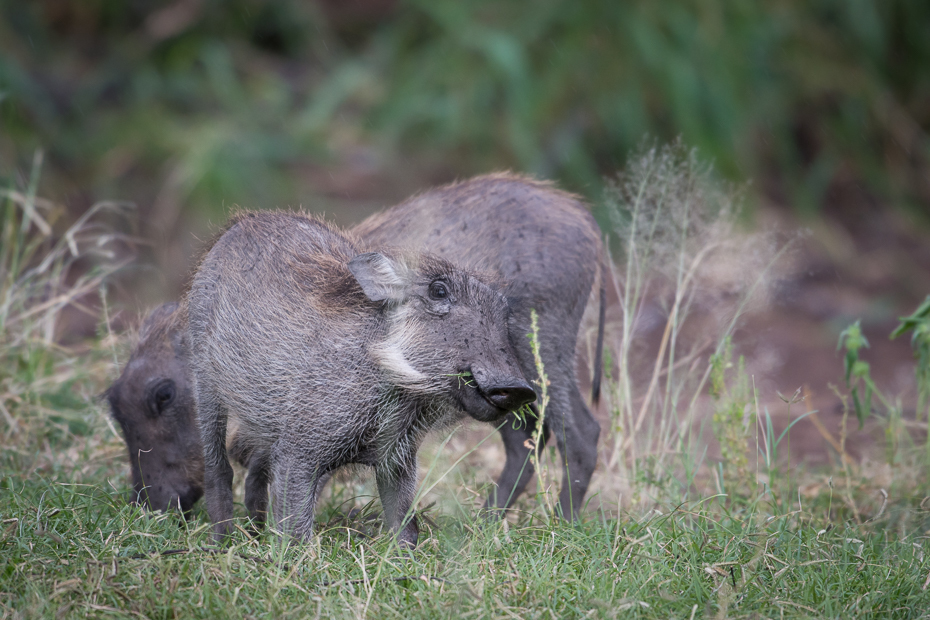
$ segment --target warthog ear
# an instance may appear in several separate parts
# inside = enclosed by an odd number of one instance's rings
[[[140,339],[144,339],[155,325],[161,321],[165,320],[178,309],[178,302],[168,302],[158,307],[151,312],[142,323],[140,330]]]
[[[355,257],[348,263],[348,267],[369,300],[376,302],[388,300],[398,302],[402,301],[404,297],[404,290],[408,283],[410,270],[404,263],[390,258],[380,253],[363,253]]]

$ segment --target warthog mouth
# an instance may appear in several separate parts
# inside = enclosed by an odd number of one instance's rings
[[[168,511],[179,511],[185,519],[191,517],[193,506],[203,495],[203,490],[199,486],[191,485],[180,491],[173,489],[168,493],[158,493],[154,498],[150,492],[150,487],[134,487],[129,503],[141,506],[147,511],[163,512]]]
[[[522,379],[508,377],[502,380],[490,381],[476,386],[481,397],[495,409],[503,414],[517,410],[523,406],[536,401],[536,393],[526,381]]]
[[[516,411],[522,407],[533,403],[536,399],[536,395],[534,390],[524,383],[496,387],[487,391],[479,390],[481,396],[497,410],[504,414]]]
[[[511,411],[496,404],[484,391],[477,387],[476,389],[481,397],[495,409],[501,412],[501,414],[505,414]]]
[[[483,421],[492,422],[521,407],[535,400],[536,394],[522,378],[506,377],[499,379],[488,378],[484,373],[473,374],[469,369],[449,376],[457,378],[457,398],[461,406],[471,417]]]

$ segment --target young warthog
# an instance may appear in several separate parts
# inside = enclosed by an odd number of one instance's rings
[[[579,513],[596,463],[599,428],[579,391],[576,378],[575,349],[580,323],[600,266],[599,324],[594,355],[593,400],[598,401],[601,370],[605,301],[603,262],[599,228],[587,208],[576,196],[556,190],[550,184],[504,173],[481,176],[456,184],[430,190],[362,222],[352,230],[372,246],[396,244],[433,253],[481,272],[492,274],[506,284],[503,290],[513,314],[508,332],[526,378],[538,378],[529,339],[531,309],[537,311],[541,359],[550,382],[548,393],[550,400],[544,422],[545,438],[554,431],[563,463],[563,480],[559,503],[562,516],[572,519]],[[534,433],[534,419],[523,425],[504,424],[500,428],[507,458],[496,488],[485,504],[489,508],[505,508],[511,505],[533,475],[527,439]]]
[[[401,256],[361,251],[359,244],[323,222],[301,214],[264,212],[239,215],[206,254],[192,281],[188,297],[191,356],[205,464],[204,484],[207,507],[218,540],[229,534],[233,509],[232,476],[226,449],[227,420],[238,427],[237,437],[248,456],[250,486],[270,484],[276,517],[286,531],[304,538],[311,532],[316,500],[322,485],[335,469],[354,462],[373,466],[386,522],[404,546],[416,545],[419,530],[411,512],[416,486],[416,451],[426,431],[468,415],[483,421],[494,421],[536,398],[524,378],[507,335],[508,306],[501,293],[445,260],[425,254]]]
[[[113,417],[121,426],[128,449],[134,490],[133,500],[157,509],[178,508],[186,512],[202,496],[203,468],[202,446],[196,425],[194,401],[189,368],[189,349],[186,333],[187,311],[176,303],[166,303],[152,311],[142,324],[139,341],[121,375],[104,394],[110,406]]]

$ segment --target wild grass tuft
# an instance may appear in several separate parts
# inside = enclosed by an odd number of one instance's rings
[[[717,404],[730,412],[718,412],[716,428],[736,476],[747,482],[746,464],[735,444],[746,433],[747,421],[739,402],[748,403],[746,385],[725,389],[721,365],[729,362],[725,349],[742,313],[765,296],[772,268],[790,247],[794,239],[780,242],[773,235],[745,233],[737,226],[742,204],[740,191],[717,181],[710,166],[701,162],[695,152],[678,143],[669,146],[644,148],[612,183],[605,197],[613,227],[610,239],[616,259],[611,265],[611,283],[619,300],[619,315],[611,334],[607,402],[611,417],[607,467],[626,488],[627,498],[655,500],[655,490],[642,494],[650,485],[636,485],[636,481],[678,480],[677,498],[688,499],[700,469],[706,466],[706,449],[700,439],[701,412],[708,407],[705,395],[710,379],[727,402]],[[646,354],[642,339],[649,333],[660,334],[657,349]]]
[[[752,396],[745,367],[745,358],[740,355],[730,382],[726,380],[727,370],[733,370],[731,337],[725,338],[723,351],[719,354],[713,354],[710,359],[710,394],[714,401],[712,423],[713,429],[720,446],[722,461],[727,478],[737,484],[739,489],[748,489],[751,485],[747,449],[751,435],[750,431]],[[721,476],[718,484],[721,493],[725,492],[722,487],[723,477]]]
[[[18,477],[25,471],[37,476],[79,476],[96,472],[119,453],[118,435],[100,414],[96,398],[113,372],[113,358],[109,346],[116,342],[106,335],[97,342],[72,348],[61,346],[61,319],[66,311],[86,313],[99,320],[99,310],[94,306],[100,302],[110,277],[132,260],[132,239],[115,231],[110,224],[113,214],[122,215],[128,206],[112,203],[98,203],[71,225],[63,228],[64,208],[37,196],[43,156],[37,151],[26,187],[19,189],[0,189],[0,376],[0,472]]]

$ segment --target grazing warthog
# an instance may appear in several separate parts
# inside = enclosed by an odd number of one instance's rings
[[[137,344],[121,374],[103,394],[110,407],[111,416],[120,424],[129,453],[133,486],[132,500],[154,509],[179,509],[186,514],[203,495],[203,447],[197,422],[190,364],[186,306],[170,301],[154,309],[142,323]],[[230,455],[244,466],[248,468],[249,448],[231,432],[228,445]],[[261,495],[266,496],[266,489],[260,489]]]
[[[134,490],[133,500],[157,509],[178,508],[187,512],[203,493],[203,468],[202,445],[197,428],[189,365],[189,349],[186,332],[187,311],[176,303],[167,303],[155,309],[142,324],[139,341],[121,375],[104,394],[110,406],[113,417],[121,426],[128,449]]]
[[[560,500],[562,515],[571,518],[580,509],[595,463],[599,429],[577,387],[574,364],[575,348],[582,312],[589,298],[602,253],[597,225],[579,198],[557,190],[547,183],[507,174],[495,174],[428,191],[362,222],[354,231],[369,245],[416,246],[496,276],[503,282],[513,317],[508,332],[526,378],[537,376],[528,341],[530,308],[538,311],[541,354],[549,381],[550,401],[545,421],[546,438],[555,431],[565,470]],[[178,413],[170,416],[151,416],[143,383],[128,381],[129,365],[112,389],[129,401],[112,411],[122,424],[130,449],[134,481],[140,481],[133,437],[145,439],[145,483],[154,487],[170,476],[154,457],[174,449],[172,442],[197,442],[197,466],[184,469],[190,477],[173,485],[175,497],[151,502],[151,506],[180,505],[188,508],[202,493],[201,448],[193,410],[180,413],[179,404],[190,405],[191,398],[179,399],[174,406]],[[163,355],[172,342],[185,343],[178,315],[186,311],[182,307],[175,313],[153,312],[147,323],[162,322],[164,326],[152,329],[153,336],[141,339],[131,360],[146,360],[146,381],[183,378],[188,374],[186,355]],[[506,462],[496,488],[486,504],[492,509],[510,506],[534,474],[525,441],[534,432],[534,419],[528,418],[529,425],[515,426],[509,421],[500,428],[506,451]],[[594,362],[593,393],[597,401],[602,353],[604,290],[600,289],[600,321]],[[247,480],[247,505],[263,507],[266,480],[260,475]],[[229,454],[248,467],[249,446],[232,443]],[[250,508],[259,517],[262,510]]]
[[[233,514],[232,477],[226,446],[227,421],[235,425],[250,467],[246,503],[257,513],[265,496],[251,487],[270,488],[276,516],[284,530],[301,538],[310,535],[318,493],[333,470],[353,462],[373,466],[386,522],[403,546],[414,546],[418,536],[417,520],[411,514],[417,479],[416,452],[425,433],[466,415],[491,423],[537,397],[524,378],[506,332],[510,311],[501,293],[446,260],[422,253],[399,255],[363,251],[360,244],[318,219],[295,213],[258,212],[238,215],[205,256],[193,278],[188,295],[189,332],[198,418],[204,447],[204,490],[215,535],[220,541],[229,533]]]

